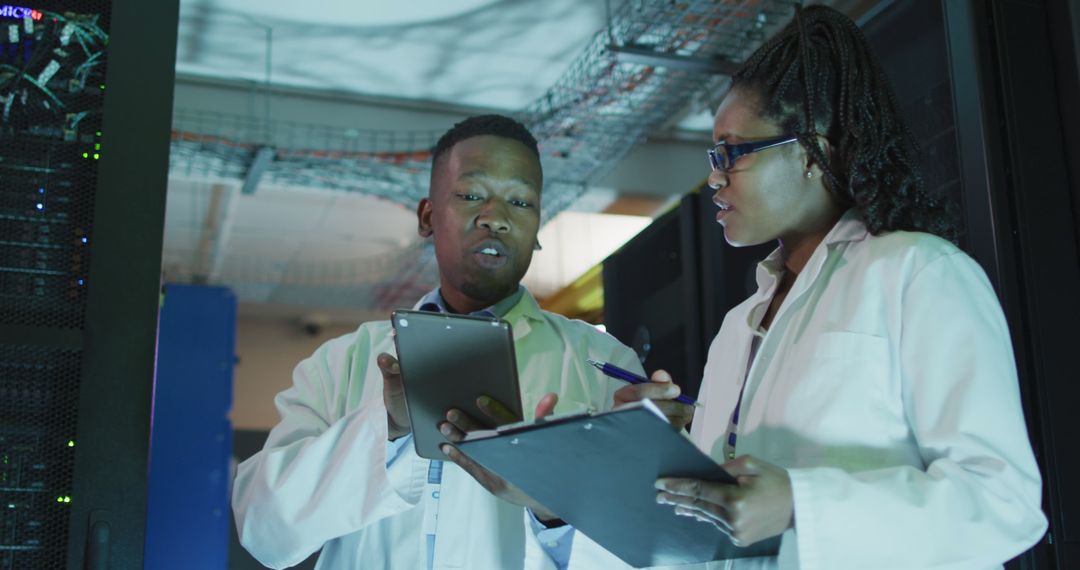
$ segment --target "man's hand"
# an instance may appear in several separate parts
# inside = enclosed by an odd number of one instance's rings
[[[665,370],[656,370],[651,377],[652,382],[647,384],[631,384],[617,390],[614,395],[614,406],[618,407],[625,404],[645,399],[651,399],[666,416],[672,425],[681,430],[685,428],[693,418],[694,412],[694,406],[674,401],[681,393],[679,386],[673,383],[671,376]]]
[[[661,490],[657,496],[657,503],[675,505],[676,514],[693,517],[716,526],[731,537],[736,545],[745,546],[780,534],[794,526],[793,497],[790,478],[785,469],[750,456],[746,454],[722,465],[738,482],[734,485],[693,479],[665,478],[657,480],[656,487]]]
[[[532,499],[519,489],[473,461],[451,444],[443,444],[440,448],[449,459],[463,469],[487,490],[494,495],[513,504],[529,508],[539,521],[550,521],[559,517]],[[440,424],[439,429],[449,441],[456,443],[462,441],[468,432],[484,428],[481,424],[460,410],[451,408],[446,415],[447,421]],[[486,396],[481,396],[477,401],[477,406],[498,426],[518,420],[507,408],[497,401]],[[547,417],[552,412],[558,400],[557,394],[549,393],[542,397],[535,410],[535,418]]]
[[[399,362],[389,353],[380,353],[377,358],[377,364],[383,376],[383,393],[384,403],[387,410],[388,440],[392,441],[411,433],[410,422],[401,379]]]

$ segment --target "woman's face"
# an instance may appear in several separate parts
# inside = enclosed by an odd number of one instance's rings
[[[726,241],[733,246],[751,246],[779,239],[786,240],[827,232],[837,217],[837,208],[822,182],[821,171],[815,166],[808,167],[808,154],[797,141],[742,156],[735,161],[730,172],[712,171],[707,181],[715,191],[713,200],[720,208],[715,219],[723,226]],[[714,117],[713,142],[744,143],[785,135],[776,124],[758,115],[755,94],[733,89],[724,99]],[[805,175],[809,169],[813,177]]]

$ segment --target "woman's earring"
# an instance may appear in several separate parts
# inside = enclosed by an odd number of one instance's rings
[[[811,170],[807,170],[805,174],[805,177],[808,179],[812,179],[813,177],[813,173]]]

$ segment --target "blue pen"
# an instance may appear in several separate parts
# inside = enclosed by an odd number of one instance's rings
[[[634,384],[651,383],[650,380],[618,367],[609,363],[597,361],[592,359],[587,359],[587,362],[598,369],[607,376]],[[675,401],[700,408],[700,404],[694,400],[684,395],[679,395]]]

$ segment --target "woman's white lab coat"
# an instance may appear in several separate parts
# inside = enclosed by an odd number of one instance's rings
[[[760,345],[757,357],[748,371],[751,344],[784,267],[778,251],[758,267],[758,292],[728,314],[710,349],[692,435],[696,444],[722,463],[731,414],[746,381],[737,433],[737,455],[749,454],[786,468],[793,483],[795,528],[784,533],[779,557],[714,563],[701,567],[836,569],[996,568],[1042,538],[1047,524],[1040,507],[1041,482],[1025,427],[1009,333],[998,301],[982,269],[971,258],[946,241],[924,233],[899,232],[872,237],[852,211],[847,213],[820,244],[793,286]],[[578,535],[570,568],[610,567],[615,561]]]

